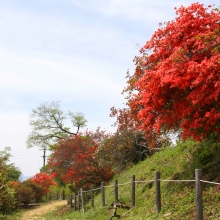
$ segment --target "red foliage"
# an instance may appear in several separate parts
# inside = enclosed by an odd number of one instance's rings
[[[43,187],[45,195],[49,190],[50,186],[54,185],[55,186],[57,185],[55,181],[54,182],[54,178],[55,174],[48,174],[44,172],[40,173],[38,173],[33,177],[31,178],[31,182],[37,183],[38,184]]]
[[[74,183],[76,187],[86,187],[92,184],[100,183],[102,181],[107,181],[111,177],[112,173],[110,168],[101,165],[96,159],[96,153],[103,139],[108,136],[104,132],[97,129],[96,133],[86,131],[85,134],[80,133],[72,137],[67,140],[60,140],[58,144],[55,147],[55,149],[48,161],[48,165],[49,169],[56,173],[57,177],[65,183]]]
[[[135,58],[136,66],[136,71],[132,76],[128,74],[128,86],[123,90],[128,93],[128,104],[130,124],[133,121],[138,129],[143,130],[150,139],[155,132],[159,133],[163,130],[173,130],[181,128],[183,138],[192,137],[197,140],[201,140],[207,137],[210,133],[215,132],[220,134],[220,35],[220,12],[209,8],[204,8],[202,4],[195,3],[186,8],[182,6],[176,10],[177,17],[172,21],[166,23],[166,25],[159,28],[141,50],[142,56]]]
[[[17,186],[20,185],[20,182],[16,181],[10,181],[12,182],[8,182],[13,186]]]

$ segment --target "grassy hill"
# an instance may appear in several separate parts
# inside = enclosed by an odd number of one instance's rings
[[[155,171],[160,171],[162,180],[168,179],[175,180],[188,179],[195,180],[195,169],[199,168],[203,170],[203,180],[218,182],[220,182],[220,145],[210,141],[206,141],[202,143],[197,143],[189,140],[178,144],[174,147],[168,147],[160,152],[156,153],[151,157],[116,176],[114,178],[108,185],[114,185],[114,179],[118,179],[118,184],[130,183],[131,175],[136,175],[136,181],[142,181],[154,179],[154,175]],[[117,208],[117,214],[121,215],[121,219],[126,219],[130,220],[137,219],[149,220],[154,219],[195,219],[195,182],[161,182],[161,198],[162,208],[159,214],[156,213],[155,200],[155,185],[151,183],[136,183],[136,206],[129,210]],[[109,187],[105,189],[106,201],[106,206],[102,208],[101,195],[97,194],[95,198],[95,208],[91,209],[91,204],[86,204],[86,211],[84,214],[80,211],[75,212],[71,210],[65,213],[61,216],[57,216],[57,213],[52,213],[46,217],[49,219],[90,219],[99,220],[109,219],[113,211],[110,207],[110,205],[114,200],[114,196],[113,187]],[[204,219],[220,219],[220,185],[213,185],[202,182],[203,190]],[[119,201],[124,204],[130,205],[130,184],[123,185],[119,185]]]

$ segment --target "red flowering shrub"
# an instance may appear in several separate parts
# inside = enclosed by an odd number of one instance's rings
[[[33,183],[35,183],[39,185],[42,189],[42,194],[43,196],[47,194],[49,192],[49,188],[52,186],[56,186],[57,185],[55,181],[54,182],[54,178],[55,174],[48,174],[44,172],[40,173],[38,173],[33,177],[32,177],[30,181]],[[40,197],[38,196],[43,197],[40,195],[36,195],[36,198]]]
[[[212,133],[220,134],[220,34],[220,11],[211,9],[210,5],[207,9],[201,4],[195,3],[188,7],[181,7],[176,10],[177,17],[172,21],[167,22],[157,30],[141,50],[142,55],[135,58],[136,66],[136,72],[132,75],[128,75],[128,86],[123,90],[128,93],[127,101],[128,108],[117,112],[113,107],[112,114],[118,114],[118,121],[119,125],[124,123],[124,112],[128,116],[127,119],[132,126],[144,132],[149,139],[154,139],[156,135],[166,130],[180,130],[183,138],[192,137],[197,140],[202,140]]]
[[[57,177],[64,183],[74,183],[77,188],[86,187],[92,184],[98,184],[102,181],[107,181],[112,175],[111,169],[108,167],[100,164],[96,158],[96,154],[102,141],[106,136],[104,132],[98,129],[95,133],[86,131],[85,134],[80,133],[77,135],[73,136],[67,140],[60,140],[58,144],[54,148],[53,154],[51,156],[48,161],[48,167],[52,172],[56,172]]]

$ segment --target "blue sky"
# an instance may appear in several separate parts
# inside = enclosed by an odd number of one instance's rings
[[[158,23],[175,19],[174,7],[182,5],[187,6],[194,2],[190,0],[180,1],[169,0],[165,1],[139,0],[31,0],[1,0],[0,5],[0,114],[0,151],[6,146],[10,146],[12,150],[11,162],[21,169],[23,174],[30,176],[38,172],[43,163],[42,152],[37,148],[28,150],[25,145],[26,138],[30,132],[29,117],[33,109],[46,102],[59,101],[63,110],[83,113],[88,121],[88,129],[93,130],[98,126],[109,131],[115,131],[111,126],[115,120],[108,117],[112,106],[121,107],[124,100],[121,92],[126,83],[125,76],[127,70],[134,71],[133,57],[139,54],[139,49],[151,36],[158,27]],[[213,4],[220,5],[217,0],[209,1],[199,1],[206,5]]]

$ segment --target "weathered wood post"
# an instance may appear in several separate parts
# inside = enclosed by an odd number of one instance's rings
[[[90,190],[91,202],[91,206],[93,209],[94,205],[94,199],[93,186],[91,186],[90,188],[91,192]]]
[[[19,195],[18,200],[18,209],[20,209],[21,203],[21,197]]]
[[[80,188],[81,198],[82,208],[82,212],[85,213],[85,208],[84,199],[84,195],[83,190],[84,189]]]
[[[65,200],[65,190],[63,190],[62,193],[62,199]]]
[[[203,220],[203,213],[202,196],[202,186],[200,181],[202,176],[202,170],[200,169],[196,169],[195,172],[195,179],[196,201],[196,220]]]
[[[161,199],[160,184],[160,180],[159,182],[160,177],[160,173],[159,171],[155,171],[155,187],[156,203],[156,211],[158,214],[161,210]]]
[[[78,211],[80,211],[80,191],[78,191]]]
[[[70,203],[70,195],[68,195],[67,198],[67,205],[71,204]]]
[[[74,211],[76,211],[76,197],[77,197],[75,192],[74,195]]]
[[[114,201],[115,203],[118,202],[118,180],[115,180],[114,183]]]
[[[102,201],[102,206],[105,206],[105,193],[104,182],[101,182],[101,187]]]
[[[70,206],[72,209],[72,195],[70,195]]]
[[[135,206],[135,175],[132,175],[131,178],[131,205],[132,207]]]

